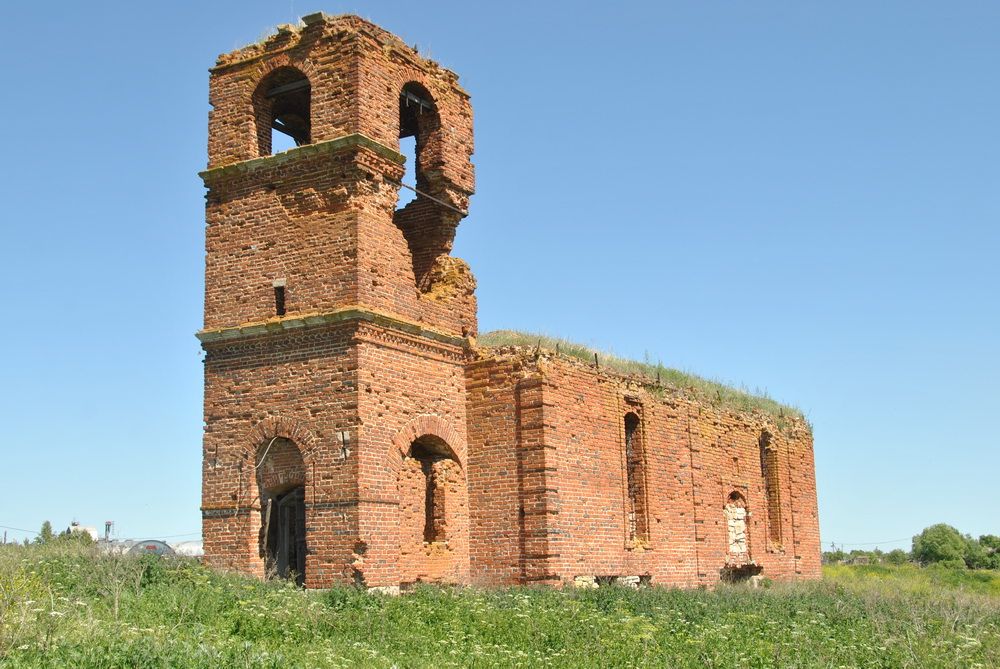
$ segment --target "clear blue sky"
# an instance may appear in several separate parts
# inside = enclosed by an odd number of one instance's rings
[[[766,391],[803,409],[815,427],[822,540],[896,547],[929,523],[947,522],[973,534],[1000,533],[995,492],[1000,464],[1000,336],[1000,122],[1000,4],[993,2],[672,2],[596,3],[240,2],[3,3],[3,130],[3,325],[1,525],[23,528],[116,520],[121,537],[181,535],[200,531],[201,361],[195,333],[202,319],[203,189],[196,172],[206,165],[207,73],[217,54],[255,40],[270,27],[314,11],[355,12],[377,22],[462,76],[476,113],[478,191],[458,235],[455,253],[469,261],[478,278],[481,330],[510,327],[554,334]]]

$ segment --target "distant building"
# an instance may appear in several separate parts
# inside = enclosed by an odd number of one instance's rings
[[[82,526],[77,521],[73,521],[68,529],[71,534],[88,534],[94,542],[98,541],[100,536],[96,527],[92,526]]]
[[[191,541],[184,541],[170,544],[176,554],[180,556],[200,558],[204,555],[203,544],[202,540],[193,540]]]
[[[134,542],[127,552],[131,555],[140,555],[153,554],[161,556],[171,556],[176,554],[173,548],[165,542],[158,540],[153,540],[147,539]]]

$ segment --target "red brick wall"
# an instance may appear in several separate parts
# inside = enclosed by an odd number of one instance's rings
[[[399,473],[399,583],[428,582],[466,583],[469,579],[468,562],[468,521],[465,473],[455,461],[447,458],[434,462],[431,466],[435,492],[434,509],[427,509],[426,498],[427,479],[420,462],[414,458],[405,458]],[[426,517],[429,512],[438,533],[432,540],[425,536]]]
[[[485,422],[470,429],[470,489],[472,508],[473,580],[481,566],[475,562],[479,517],[497,527],[523,525],[517,546],[522,546],[520,581],[571,581],[578,576],[650,576],[653,583],[686,586],[715,583],[727,562],[728,534],[723,510],[731,492],[737,492],[748,501],[750,558],[771,578],[819,577],[819,547],[811,435],[805,423],[789,418],[779,426],[772,417],[721,410],[683,398],[662,398],[627,380],[568,359],[544,358],[537,366],[528,351],[516,357],[505,354],[470,365],[470,418],[482,416]],[[624,426],[624,415],[641,407],[645,457],[644,471],[649,529],[648,545],[629,541]],[[760,434],[767,429],[778,452],[783,544],[771,545],[767,538],[767,509],[759,451]],[[521,453],[519,470],[509,456],[502,470],[509,475],[482,488],[475,485],[478,449],[493,450],[506,439],[508,452]],[[489,490],[518,487],[518,509],[489,500]],[[509,553],[498,555],[494,566],[487,552],[481,562],[510,579],[513,573]],[[520,407],[516,397],[533,386],[541,391]],[[482,458],[494,479],[500,478],[489,458]],[[484,582],[503,582],[502,578],[483,578]]]
[[[258,543],[261,524],[259,478],[281,478],[281,461],[268,465],[270,453],[258,473],[255,469],[268,443],[275,437],[286,438],[298,448],[303,460],[307,510],[314,531],[307,533],[310,585],[326,584],[339,577],[354,545],[351,537],[356,536],[357,461],[342,458],[337,445],[340,430],[356,434],[358,421],[356,380],[357,352],[350,345],[354,325],[275,337],[260,337],[206,346],[205,375],[205,426],[202,506],[206,563],[262,575],[263,569]]]
[[[464,482],[467,457],[464,365],[464,353],[460,347],[437,344],[381,328],[365,327],[358,338],[359,382],[358,408],[361,425],[361,443],[358,454],[360,477],[360,498],[369,502],[361,507],[365,524],[361,529],[361,540],[366,543],[365,580],[371,586],[391,586],[414,581],[439,579],[460,582],[468,580],[468,509]],[[436,551],[438,565],[432,570],[424,554],[422,535],[404,533],[415,528],[407,526],[400,515],[400,478],[405,479],[404,459],[416,439],[433,436],[448,446],[462,471],[461,484],[448,501],[450,530],[447,550]]]
[[[308,446],[293,438],[305,468],[308,586],[321,587],[340,580],[387,586],[418,577],[468,581],[464,369],[460,336],[476,332],[474,282],[464,263],[448,256],[459,214],[421,198],[412,210],[423,212],[410,221],[395,212],[403,159],[398,153],[401,89],[408,82],[419,82],[434,100],[435,129],[421,139],[421,183],[437,197],[465,210],[473,187],[471,109],[455,75],[422,58],[390,34],[356,17],[311,18],[303,30],[282,29],[268,41],[221,57],[211,76],[206,212],[205,380],[205,470],[203,480],[204,530],[208,563],[260,574],[263,568],[258,546],[261,518],[256,466],[263,446],[290,424],[310,438]],[[415,424],[446,438],[460,469],[449,472],[448,513],[454,530],[434,564],[400,563],[398,479],[402,456],[395,441]],[[269,131],[268,75],[280,68],[295,68],[309,80],[311,143],[278,155],[259,156]],[[286,314],[275,313],[275,282],[284,286]],[[274,476],[290,476],[271,453]],[[344,430],[351,441],[345,455],[340,435]]]
[[[475,281],[466,263],[448,254],[473,188],[471,107],[454,74],[421,57],[395,37],[356,17],[308,17],[305,29],[284,29],[267,41],[221,57],[211,76],[206,212],[205,369],[203,509],[206,562],[260,576],[261,491],[305,485],[307,587],[353,582],[374,587],[433,581],[483,584],[567,583],[579,576],[648,576],[657,583],[689,586],[716,582],[727,559],[726,500],[734,490],[747,500],[750,556],[771,577],[819,576],[819,545],[811,435],[804,423],[722,410],[681,396],[660,397],[640,385],[574,361],[526,352],[476,351]],[[273,71],[292,66],[310,80],[311,143],[274,156],[259,157],[270,119],[260,83]],[[419,187],[450,206],[421,197],[398,211],[400,92],[412,82],[433,107],[419,124]],[[647,522],[646,536],[630,537],[623,415],[630,410],[641,416],[641,509]],[[444,459],[434,465],[445,539],[429,541],[423,534],[427,477],[411,457],[413,443],[431,444]],[[760,466],[759,438],[766,429],[775,454],[781,544],[768,541],[768,508]],[[284,285],[286,314],[275,313],[274,282]]]
[[[524,367],[518,358],[486,359],[468,362],[465,369],[466,374],[468,433],[468,486],[470,502],[470,566],[472,582],[478,585],[502,585],[522,582],[523,518],[520,514],[521,504],[521,464],[518,452],[521,432],[518,383],[524,376]]]
[[[471,105],[453,73],[422,57],[391,34],[355,16],[311,18],[302,30],[284,30],[266,41],[220,57],[211,77],[209,132],[208,211],[206,328],[260,321],[273,316],[272,280],[288,276],[289,311],[320,310],[358,303],[460,335],[475,333],[474,279],[449,256],[457,226],[474,187]],[[381,161],[366,155],[298,152],[295,161],[246,162],[260,157],[261,118],[254,100],[262,81],[277,69],[292,67],[309,79],[311,95],[311,145],[319,145],[359,133],[385,148]],[[404,158],[399,154],[400,92],[410,81],[420,84],[431,96],[439,122],[422,143],[420,188],[454,209],[421,197],[394,216]]]

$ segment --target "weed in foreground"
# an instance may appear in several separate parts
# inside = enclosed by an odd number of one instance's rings
[[[7,667],[448,667],[1000,667],[1000,583],[996,574],[902,567],[829,567],[822,582],[776,583],[764,590],[722,585],[711,591],[683,591],[663,588],[576,590],[520,588],[489,590],[424,586],[397,598],[347,588],[310,593],[283,582],[266,582],[211,571],[190,560],[144,558],[122,566],[86,547],[0,547],[0,665]]]

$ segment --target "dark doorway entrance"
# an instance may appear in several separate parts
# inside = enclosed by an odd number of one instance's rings
[[[280,578],[288,578],[294,574],[297,585],[303,585],[305,580],[305,567],[306,549],[304,487],[300,486],[268,500],[264,516],[264,527],[266,539],[268,574]]]

